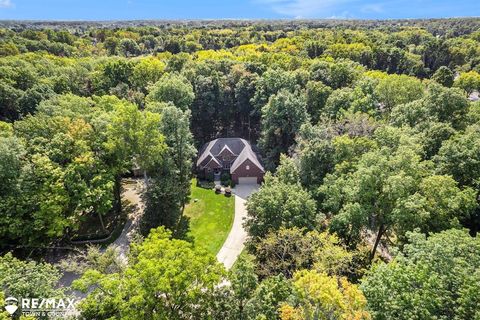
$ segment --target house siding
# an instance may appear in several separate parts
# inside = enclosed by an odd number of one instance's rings
[[[256,166],[251,160],[247,159],[233,172],[232,173],[232,179],[237,185],[240,177],[256,177],[259,184],[263,181],[263,178],[264,174],[261,169]],[[249,166],[249,170],[247,170],[247,166]]]

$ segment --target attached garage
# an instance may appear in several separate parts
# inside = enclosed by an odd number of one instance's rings
[[[238,183],[241,184],[257,184],[258,177],[239,177],[238,179]]]
[[[240,138],[219,138],[208,143],[203,146],[197,161],[198,172],[203,174],[204,177],[212,176],[212,172],[229,172],[234,183],[237,184],[260,184],[263,180],[265,171],[256,153],[248,141]]]

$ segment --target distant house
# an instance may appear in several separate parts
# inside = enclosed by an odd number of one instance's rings
[[[237,184],[260,183],[263,179],[265,171],[261,163],[257,154],[253,149],[249,142],[240,138],[220,138],[205,144],[200,150],[198,159],[196,164],[198,172],[205,177],[209,177],[219,181],[222,172],[228,172],[231,176],[232,180]]]

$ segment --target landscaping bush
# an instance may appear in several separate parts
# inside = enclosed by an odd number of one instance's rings
[[[231,196],[232,192],[230,187],[226,187],[225,190],[225,196]]]
[[[215,192],[217,193],[221,193],[221,185],[216,185],[215,188]]]
[[[225,172],[223,173],[222,174],[220,179],[222,184],[222,185],[227,186],[228,186],[230,181],[231,181],[231,177],[229,173]]]
[[[198,186],[205,189],[210,189],[210,190],[215,188],[215,183],[212,181],[198,181],[197,183],[197,187]]]

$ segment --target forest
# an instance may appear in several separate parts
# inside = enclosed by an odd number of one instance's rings
[[[381,320],[399,319],[480,320],[480,139],[480,19],[455,19],[364,21],[342,20],[252,21],[35,22],[31,21],[1,21],[0,31],[0,308],[6,297],[68,297],[73,291],[84,292],[74,319],[183,319],[308,320],[312,319]],[[232,270],[226,270],[211,253],[191,240],[185,208],[189,201],[197,151],[207,142],[223,137],[242,137],[258,147],[267,173],[259,189],[247,201],[248,216],[244,223],[248,236],[244,250]],[[86,240],[85,225],[95,225],[97,234],[105,235],[123,217],[122,179],[132,177],[139,168],[146,187],[142,197],[145,208],[127,257],[119,255],[115,247],[77,246],[74,242]],[[74,247],[72,254],[59,263],[46,259],[48,248]],[[65,273],[74,270],[79,276],[69,288],[58,284]],[[0,319],[11,319],[5,311]]]

